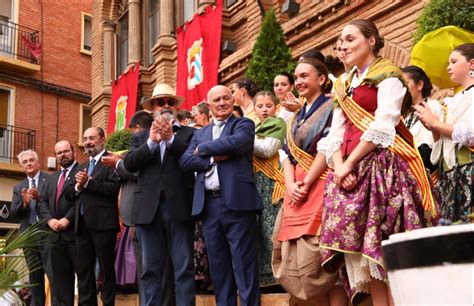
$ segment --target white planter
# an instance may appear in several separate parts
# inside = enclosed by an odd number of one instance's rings
[[[470,306],[474,305],[474,224],[468,224],[427,228],[393,235],[387,240],[382,243],[387,268],[390,287],[396,306],[424,306],[441,305],[446,306],[455,305]]]

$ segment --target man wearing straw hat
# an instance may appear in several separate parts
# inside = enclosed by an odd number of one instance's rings
[[[195,289],[193,263],[193,246],[194,224],[191,218],[191,212],[193,195],[194,173],[181,171],[178,160],[185,151],[194,132],[193,128],[180,126],[175,117],[179,105],[183,102],[184,98],[176,95],[174,90],[168,84],[157,84],[154,88],[152,97],[142,103],[143,107],[152,112],[155,118],[150,129],[133,134],[129,152],[125,159],[125,166],[128,171],[134,172],[139,171],[137,186],[135,191],[132,217],[136,226],[142,252],[143,272],[140,279],[142,284],[141,297],[141,305],[162,305],[162,291],[156,288],[162,288],[162,277],[167,253],[171,256],[176,284],[176,305],[195,305]]]

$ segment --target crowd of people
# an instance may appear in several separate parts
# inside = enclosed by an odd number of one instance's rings
[[[185,98],[178,96],[169,84],[156,84],[151,98],[143,101],[143,110],[134,115],[129,126],[133,131],[129,151],[120,155],[104,150],[105,132],[98,126],[84,131],[83,143],[89,160],[83,165],[76,163],[74,146],[67,140],[60,141],[53,147],[60,169],[51,175],[41,171],[37,154],[30,150],[19,153],[18,159],[28,178],[14,188],[12,214],[22,218],[20,231],[41,220],[50,233],[44,247],[26,251],[28,263],[42,261],[44,269],[30,270],[32,305],[44,305],[43,273],[48,275],[53,305],[73,305],[75,273],[80,305],[97,305],[97,274],[101,280],[100,295],[104,305],[114,305],[117,284],[131,274],[137,277],[141,305],[195,305],[196,292],[213,292],[218,306],[247,305],[260,305],[261,292],[287,292],[301,300],[316,299],[319,305],[344,306],[361,303],[370,296],[374,306],[393,305],[380,243],[392,234],[437,225],[441,217],[445,223],[468,222],[472,212],[472,167],[474,136],[472,108],[474,79],[474,43],[457,46],[449,56],[448,74],[462,89],[454,96],[438,101],[430,99],[432,85],[426,73],[417,66],[400,67],[378,55],[385,42],[371,20],[352,20],[343,28],[336,45],[337,59],[326,57],[318,50],[309,50],[300,57],[292,75],[282,71],[274,77],[274,92],[259,91],[252,80],[245,77],[227,86],[217,85],[208,91],[207,100],[195,106],[192,112],[178,109]],[[114,266],[117,233],[119,229],[119,205],[121,219],[133,244],[136,261],[131,267]]]

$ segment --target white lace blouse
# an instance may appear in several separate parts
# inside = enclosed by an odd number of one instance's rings
[[[453,125],[453,130],[451,138],[441,135],[439,139],[434,144],[431,156],[432,163],[437,163],[442,155],[449,169],[450,169],[456,165],[456,147],[460,148],[463,146],[474,146],[474,121],[472,109],[472,106],[474,102],[474,88],[471,87],[469,90],[459,92],[453,97],[447,97],[443,100],[447,106],[447,112],[446,123]],[[443,121],[442,117],[439,119]]]
[[[375,120],[371,123],[369,127],[362,135],[360,139],[371,142],[385,148],[393,146],[396,134],[395,128],[401,117],[401,110],[404,97],[407,91],[402,82],[398,78],[392,77],[384,80],[378,84],[377,99],[377,108],[375,112]],[[330,131],[327,137],[318,143],[318,151],[326,155],[326,160],[330,161],[333,154],[340,149],[342,143],[347,120],[341,108],[337,107],[334,112]],[[352,88],[358,87],[368,72],[367,68],[360,77],[354,76],[351,83]]]

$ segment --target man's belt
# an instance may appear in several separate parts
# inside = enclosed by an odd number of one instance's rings
[[[205,196],[208,198],[216,197],[220,197],[221,196],[221,192],[220,189],[217,189],[213,190],[206,190],[205,192]]]

